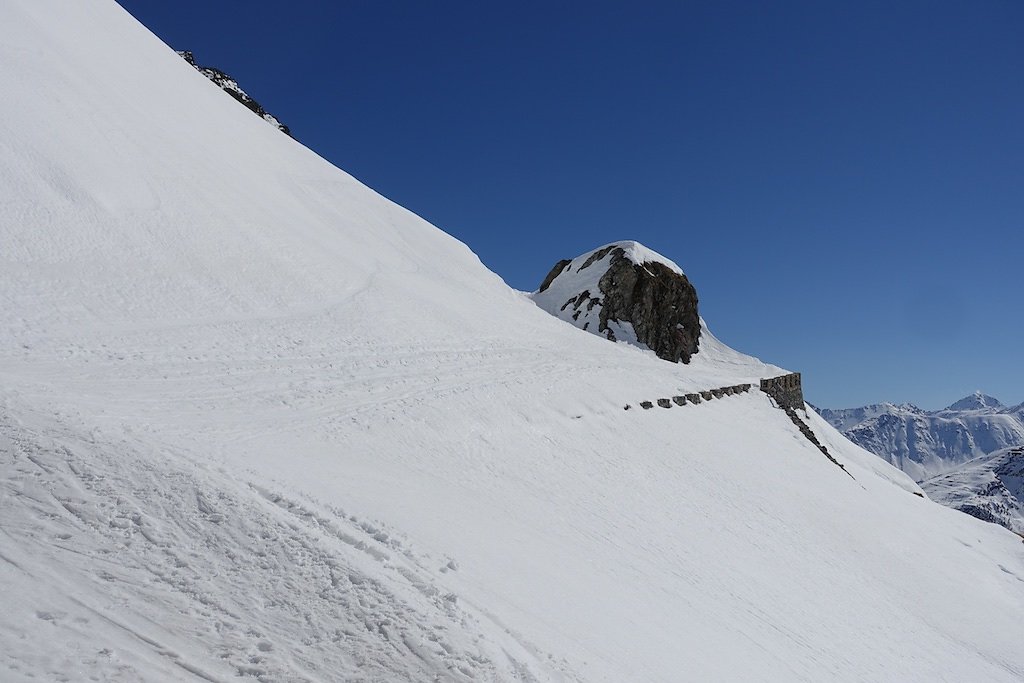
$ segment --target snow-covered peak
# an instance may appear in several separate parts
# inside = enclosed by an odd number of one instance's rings
[[[610,247],[617,247],[623,250],[625,258],[638,265],[643,265],[649,263],[661,263],[676,273],[680,275],[684,274],[683,270],[673,261],[655,251],[636,241],[626,240],[605,245],[596,251]]]
[[[999,411],[1006,407],[997,399],[987,395],[979,391],[975,392],[953,403],[944,410],[949,411],[972,411],[976,410]]]
[[[684,275],[684,271],[673,261],[637,241],[629,240],[624,240],[608,243],[584,253],[568,261],[568,271],[579,273],[587,269],[596,262],[603,261],[610,252],[616,249],[622,249],[622,256],[632,263],[642,266],[647,263],[660,263],[679,275]]]

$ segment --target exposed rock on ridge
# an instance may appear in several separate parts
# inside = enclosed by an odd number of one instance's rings
[[[188,63],[227,93],[269,123],[276,127],[287,135],[291,136],[289,127],[282,123],[275,117],[269,113],[255,100],[244,91],[232,77],[215,67],[203,66],[198,65],[191,51],[178,51],[179,55]]]
[[[570,260],[558,261],[532,297],[540,308],[583,329],[615,341],[626,341],[649,349],[664,360],[687,363],[698,350],[701,331],[696,290],[676,264],[635,242],[616,242]]]

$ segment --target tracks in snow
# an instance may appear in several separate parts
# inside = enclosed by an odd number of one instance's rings
[[[203,680],[220,681],[246,676],[269,681],[336,680],[532,680],[550,667],[483,615],[438,584],[435,573],[456,565],[450,559],[421,556],[381,526],[346,514],[340,508],[295,500],[275,491],[232,480],[230,474],[188,464],[170,453],[149,452],[140,444],[78,434],[63,426],[40,433],[0,415],[0,528],[3,534],[0,587],[5,595],[18,595],[6,608],[26,612],[12,621],[29,625],[20,633],[0,633],[0,678],[14,678],[19,672],[76,670],[96,680],[124,681],[186,673]],[[49,642],[69,644],[56,654]]]

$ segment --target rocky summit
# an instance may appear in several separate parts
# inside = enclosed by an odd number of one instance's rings
[[[637,242],[625,241],[606,245],[575,258],[557,262],[532,297],[542,309],[587,331],[604,336],[613,341],[625,341],[653,351],[659,357],[668,361],[687,363],[698,350],[701,329],[696,290],[678,266]]]

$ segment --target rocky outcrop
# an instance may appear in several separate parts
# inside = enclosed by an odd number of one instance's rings
[[[696,290],[677,265],[635,242],[616,242],[571,260],[560,260],[549,273],[532,297],[537,304],[549,312],[583,329],[615,341],[626,341],[651,350],[660,358],[674,362],[688,363],[698,349],[701,328]]]
[[[179,55],[188,63],[227,93],[250,110],[272,125],[276,127],[287,135],[291,135],[289,128],[268,112],[255,100],[244,91],[232,77],[215,67],[203,66],[198,65],[191,51],[178,51]]]

